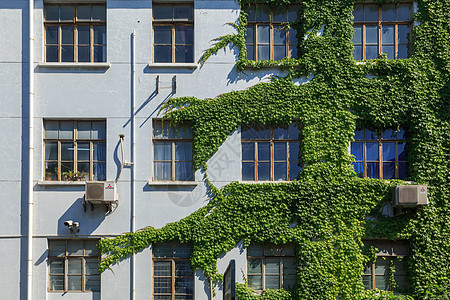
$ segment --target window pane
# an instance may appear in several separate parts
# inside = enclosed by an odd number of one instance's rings
[[[283,289],[292,289],[294,287],[296,279],[296,275],[287,275],[283,274]]]
[[[366,44],[378,44],[378,27],[376,26],[366,26]]]
[[[383,162],[384,161],[395,161],[395,143],[393,142],[391,143],[382,143]]]
[[[367,129],[365,129],[365,138],[368,140],[374,140],[379,139],[378,133],[376,131],[372,131]]]
[[[91,6],[89,5],[78,5],[77,10],[77,19],[81,21],[90,21],[91,19]]]
[[[85,267],[85,273],[88,274],[92,274],[94,275],[99,274],[98,267],[98,262],[99,262],[97,258],[86,258],[85,261],[86,262]]]
[[[363,60],[363,55],[362,46],[355,46],[354,49],[354,54],[353,52],[354,59],[360,61],[358,60]]]
[[[63,291],[64,289],[64,275],[51,275],[50,278],[50,290],[53,291]]]
[[[189,45],[185,46],[175,46],[175,62],[178,63],[182,63],[187,62],[185,63],[193,62],[193,47],[192,45]]]
[[[248,283],[251,288],[255,290],[262,290],[262,275],[249,275],[248,278]]]
[[[73,44],[74,42],[74,27],[72,26],[61,26],[62,42],[62,44]]]
[[[53,260],[55,261],[50,261],[50,273],[53,274],[64,274],[64,260]]]
[[[378,5],[365,5],[364,8],[364,20],[365,22],[378,21]]]
[[[379,147],[378,143],[374,143],[368,142],[366,144],[366,157],[367,161],[378,161],[379,157]]]
[[[79,259],[69,259],[68,262],[68,274],[82,274],[82,263],[81,258]]]
[[[362,162],[359,163],[355,162],[353,163],[352,163],[354,167],[355,172],[356,172],[358,177],[362,178],[364,177],[363,164]]]
[[[85,241],[85,255],[96,256],[98,255],[97,241],[93,240],[94,241]]]
[[[72,143],[61,143],[61,160],[66,161],[73,161],[74,157],[74,144]]]
[[[291,161],[289,165],[289,180],[293,180],[297,179],[298,176],[302,168],[299,166],[299,162],[293,161]]]
[[[50,162],[46,162],[45,165],[45,180],[58,180],[58,163],[56,162],[52,163]]]
[[[408,58],[408,53],[407,46],[405,45],[398,45],[398,53],[397,58],[400,59],[404,59]]]
[[[90,157],[90,143],[78,143],[77,148],[77,157],[78,161],[89,161]]]
[[[181,245],[175,244],[173,247],[173,257],[178,258],[189,258],[190,254],[190,250],[191,250],[190,246],[186,245]]]
[[[363,283],[366,290],[371,289],[372,289],[372,277],[370,276],[363,276]]]
[[[259,142],[257,143],[258,153],[258,158],[257,156],[258,161],[270,161],[270,143],[268,142]]]
[[[394,39],[395,34],[395,30],[394,26],[383,26],[382,31],[382,44],[394,44],[395,40]]]
[[[256,138],[259,139],[270,139],[271,137],[271,132],[270,128],[266,127],[261,127],[256,130]]]
[[[246,49],[246,58],[250,60],[255,60],[255,52],[254,54],[255,49],[254,46],[247,46]]]
[[[193,44],[193,27],[191,26],[175,26],[175,43],[178,44]]]
[[[153,19],[156,20],[172,20],[173,16],[172,6],[166,5],[153,5],[152,9],[153,13]]]
[[[276,139],[287,139],[288,137],[287,132],[287,128],[277,127],[278,128],[274,128],[273,133],[273,138]]]
[[[60,6],[60,21],[73,21],[74,19],[74,7],[72,6]]]
[[[155,278],[154,276],[154,293],[171,293],[172,290],[171,285],[172,278]]]
[[[173,254],[172,245],[170,244],[157,244],[153,246],[153,253],[154,257],[163,258],[171,258]]]
[[[279,289],[280,287],[280,276],[270,276],[266,275],[265,278],[265,288],[268,289]]]
[[[255,17],[256,21],[264,22],[268,22],[270,21],[269,16],[270,11],[269,10],[267,6],[262,5],[258,5],[258,6],[256,9],[256,15]]]
[[[359,4],[354,6],[353,14],[354,18],[354,22],[360,22],[364,21],[363,10],[363,5],[362,5]]]
[[[192,181],[193,179],[193,171],[192,162],[176,162],[175,165],[175,180],[184,181]]]
[[[395,21],[395,6],[393,5],[386,5],[386,4],[381,6],[382,10],[382,21],[391,21],[389,22]]]
[[[154,142],[154,160],[160,160],[171,161],[172,157],[172,143],[170,142]]]
[[[354,33],[352,41],[355,44],[362,44],[362,26],[354,26]]]
[[[283,163],[275,162],[274,165],[274,181],[286,181],[287,179],[287,163]]]
[[[154,26],[154,43],[157,44],[171,44],[172,42],[172,28],[169,26]]]
[[[72,46],[61,46],[61,61],[64,62],[73,62],[74,60],[74,47]]]
[[[389,290],[389,283],[388,276],[387,274],[383,276],[375,276],[375,287],[376,289],[385,290]]]
[[[193,12],[192,5],[175,5],[174,8],[174,19],[177,20],[189,20],[189,21],[193,20]]]
[[[70,275],[72,276],[68,276],[68,290],[77,291],[81,291],[82,289],[82,276],[78,276]]]
[[[276,44],[285,44],[286,42],[286,32],[283,27],[279,26],[274,26],[273,29],[273,43]]]
[[[88,46],[78,46],[78,62],[90,62],[90,47]]]
[[[95,26],[93,27],[94,35],[94,44],[106,44],[106,27],[104,26]]]
[[[298,13],[299,9],[299,6],[297,5],[290,5],[292,6],[288,7],[288,22],[293,22],[297,20]]]
[[[153,277],[154,276],[171,276],[172,274],[172,262],[170,261],[154,261],[154,267],[153,265],[154,271]]]
[[[106,164],[103,162],[94,162],[93,165],[93,172],[94,176],[93,180],[96,181],[105,181],[106,179]]]
[[[300,139],[300,130],[298,128],[297,124],[291,124],[289,127],[288,131],[289,139],[293,139],[296,140]]]
[[[57,62],[59,61],[58,54],[58,46],[46,46],[46,62]]]
[[[287,12],[286,7],[282,6],[280,7],[278,7],[273,10],[273,22],[287,22]]]
[[[171,162],[154,162],[154,179],[157,180],[172,180],[172,166]]]
[[[193,294],[193,279],[191,278],[175,278],[175,291],[176,293],[185,294]]]
[[[280,259],[278,258],[266,258],[265,261],[265,273],[268,274],[280,274]]]
[[[85,277],[86,279],[85,290],[89,291],[100,292],[100,276],[98,275],[90,275]]]
[[[45,20],[48,21],[58,21],[59,19],[59,6],[45,6]]]
[[[252,127],[247,127],[243,126],[242,128],[241,137],[243,139],[255,139],[256,134],[256,130]]]
[[[258,163],[258,180],[261,181],[266,181],[270,180],[270,163]]]
[[[161,63],[168,62],[172,62],[172,55],[171,46],[156,46],[155,44],[154,49],[154,61],[157,62]]]
[[[68,254],[69,256],[74,255],[83,255],[83,247],[84,245],[82,240],[69,240],[68,243]]]
[[[175,160],[178,161],[192,161],[193,156],[192,155],[192,143],[190,142],[176,142],[175,145]]]
[[[270,47],[268,46],[259,46],[257,47],[258,55],[258,60],[269,60],[270,58],[270,51],[269,53]]]
[[[286,46],[273,46],[274,56],[273,60],[280,60],[286,57]]]
[[[261,257],[263,254],[263,247],[261,245],[257,245],[253,244],[254,245],[250,245],[247,249],[247,256]]]
[[[92,122],[92,138],[95,139],[106,139],[106,125],[104,121],[99,121],[101,122]]]
[[[247,26],[246,29],[246,44],[253,44],[254,42],[254,26]]]
[[[383,179],[391,179],[396,178],[395,173],[395,163],[391,162],[393,163],[383,163]]]
[[[378,46],[366,46],[366,59],[370,60],[371,59],[376,59],[378,55]]]
[[[393,46],[382,46],[382,52],[387,54],[387,58],[390,59],[395,59],[395,47]]]
[[[406,179],[407,177],[407,163],[405,162],[399,162],[398,166],[399,172],[399,179]]]
[[[51,142],[47,142],[45,145],[45,160],[57,160],[58,158],[58,143],[54,142],[50,143]]]
[[[410,21],[411,19],[411,8],[410,4],[398,4],[397,7],[397,21]]]
[[[57,139],[58,137],[59,126],[59,122],[55,121],[47,121],[44,123],[45,133],[45,138],[50,139]]]
[[[96,161],[106,161],[106,143],[102,142],[94,142],[93,145],[93,160]]]
[[[255,180],[255,164],[253,163],[242,162],[242,180],[245,181],[251,181]]]
[[[406,161],[406,154],[405,147],[406,143],[400,142],[399,141],[397,145],[398,149],[398,160],[401,161]]]
[[[379,178],[379,164],[377,163],[367,163],[367,177],[370,178]]]
[[[257,40],[258,44],[269,44],[270,38],[270,27],[268,26],[257,26]]]
[[[351,154],[355,156],[355,160],[358,161],[363,161],[363,143],[358,142],[354,142],[352,143],[351,144]]]
[[[273,143],[274,149],[274,161],[286,161],[287,159],[287,143],[285,142],[275,142],[277,143]]]
[[[248,274],[261,274],[262,272],[262,263],[261,259],[248,259]]]
[[[175,264],[175,276],[180,276],[184,277],[191,276],[192,274],[192,270],[190,266],[190,262],[188,261],[176,261]]]
[[[242,143],[242,160],[250,160],[254,161],[255,159],[255,144],[253,143]]]
[[[95,5],[93,6],[92,7],[92,15],[93,21],[106,21],[106,8],[104,5],[98,6],[99,5]]]
[[[46,29],[46,44],[58,44],[59,39],[57,38],[59,37],[58,32],[58,27],[56,26],[47,26]]]
[[[290,160],[295,161],[299,160],[300,144],[299,142],[290,142],[289,145],[289,154]]]
[[[363,140],[364,138],[364,129],[360,129],[362,130],[356,130],[355,133],[355,137],[354,135],[355,140]]]
[[[85,44],[89,45],[90,43],[90,27],[88,26],[78,26],[78,44]]]
[[[383,131],[382,136],[383,139],[396,139],[396,131],[395,131],[391,129],[386,129],[388,130]]]
[[[408,44],[409,42],[410,27],[407,25],[398,25],[398,43],[401,44]]]

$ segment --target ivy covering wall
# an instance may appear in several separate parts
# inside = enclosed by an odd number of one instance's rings
[[[98,268],[103,271],[116,262],[155,243],[174,240],[192,244],[191,263],[193,267],[202,269],[208,279],[220,280],[216,265],[217,257],[235,247],[242,240],[244,244],[272,242],[277,243],[295,242],[298,261],[297,285],[293,291],[269,291],[257,296],[245,285],[237,285],[238,299],[422,299],[450,299],[450,293],[450,27],[450,0],[419,0],[409,58],[402,60],[388,60],[384,55],[366,63],[356,63],[353,58],[352,27],[354,0],[303,0],[297,22],[290,25],[298,27],[299,59],[257,62],[245,60],[245,35],[246,15],[243,11],[235,25],[236,33],[219,38],[216,45],[204,53],[201,63],[231,43],[239,52],[237,65],[244,79],[246,69],[277,65],[288,70],[288,75],[268,83],[262,83],[243,91],[227,93],[214,99],[199,99],[192,97],[170,99],[163,107],[167,118],[173,122],[190,121],[193,127],[194,167],[203,169],[210,194],[209,203],[188,217],[159,229],[150,227],[114,238],[101,240],[99,246],[104,256]],[[288,124],[293,122],[301,124],[301,163],[306,165],[297,180],[287,183],[271,183],[249,184],[234,182],[219,190],[207,179],[207,162],[229,135],[243,124]],[[391,189],[400,182],[357,178],[351,164],[353,159],[347,150],[357,127],[381,130],[390,128],[407,130],[408,180],[429,185],[428,194],[430,205],[411,213],[394,217],[386,217],[379,214],[380,207],[391,198]],[[362,276],[364,264],[374,259],[374,255],[361,250],[363,237],[372,238],[409,239],[411,254],[408,258],[409,291],[402,296],[386,292],[364,290]],[[264,0],[256,2],[272,6],[286,5],[297,1]],[[293,79],[312,76],[311,81],[297,86]],[[321,37],[315,34],[323,24],[325,29]],[[255,1],[240,0],[241,8]]]

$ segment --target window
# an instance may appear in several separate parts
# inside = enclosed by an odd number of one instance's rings
[[[177,244],[158,244],[153,246],[153,299],[177,300],[186,299],[194,299],[193,291],[194,279],[194,275],[189,262],[190,250],[190,246]]]
[[[301,170],[299,163],[299,154],[300,142],[299,137],[300,131],[297,125],[293,124],[287,127],[253,127],[243,126],[241,138],[242,140],[242,181],[284,181],[296,179]]]
[[[46,4],[44,10],[45,44],[45,62],[106,62],[106,5],[79,4],[63,5],[54,5]]]
[[[388,59],[408,58],[408,45],[410,41],[410,34],[412,23],[412,2],[403,3],[401,2],[396,4],[384,4],[380,5],[374,4],[359,4],[355,5],[353,13],[354,17],[354,34],[353,39],[355,60],[375,59],[381,53],[387,53]]]
[[[99,240],[49,240],[48,260],[49,270],[49,291],[57,291],[61,292],[74,291],[80,291],[84,292],[89,291],[96,292],[100,292],[100,276],[97,269],[99,260],[99,255],[96,244]]]
[[[87,180],[102,181],[106,180],[106,125],[105,121],[52,121],[48,120],[44,122],[44,151],[45,155],[44,164],[45,173],[44,180]]]
[[[179,4],[170,5],[166,4],[153,4],[153,38],[154,42],[153,61],[156,63],[192,63],[194,60],[193,40],[194,42],[193,5]]]
[[[248,17],[246,36],[247,59],[259,61],[264,60],[280,60],[286,57],[297,58],[297,37],[296,39],[297,30],[292,27],[289,28],[288,22],[293,22],[297,20],[298,6],[283,6],[273,10],[269,10],[269,8],[263,5],[253,6],[248,7],[246,10]]]
[[[182,125],[177,127],[172,127],[168,121],[163,122],[155,120],[153,130],[153,148],[154,152],[153,163],[153,181],[193,181],[192,146],[192,132],[190,126],[186,125]]]
[[[364,177],[384,179],[392,179],[396,178],[403,179],[407,178],[407,167],[405,146],[406,144],[406,135],[404,130],[395,131],[390,129],[382,132],[378,132],[365,129],[355,131],[355,142],[351,142],[351,154],[355,156],[354,168],[359,177]]]
[[[400,292],[405,292],[408,287],[408,279],[405,264],[405,256],[409,256],[409,246],[407,241],[372,240],[370,241],[363,241],[366,248],[370,246],[377,248],[376,261],[368,264],[364,267],[363,283],[366,289],[376,289]],[[392,280],[392,274],[393,275],[394,282]]]
[[[293,288],[296,280],[296,260],[294,250],[294,244],[277,245],[271,244],[269,245],[252,245],[247,248],[248,280],[249,286],[255,290],[259,291],[267,289],[289,289]]]

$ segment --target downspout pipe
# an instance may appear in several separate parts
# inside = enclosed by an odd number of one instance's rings
[[[29,137],[28,160],[28,215],[27,248],[27,300],[32,300],[33,272],[33,211],[34,206],[33,189],[34,159],[33,160],[34,152],[34,0],[29,0],[29,45],[28,43],[29,51],[29,94],[28,98],[29,106],[29,124],[28,133]]]
[[[132,166],[131,181],[132,179],[131,200],[131,232],[136,232],[135,224],[136,216],[135,212],[136,192],[136,155],[135,151],[136,147],[136,103],[135,99],[136,95],[136,57],[135,44],[136,35],[134,30],[132,36],[132,84],[132,93],[131,97],[132,115],[132,134],[131,132],[132,145],[131,158]],[[135,253],[133,253],[132,258],[131,275],[132,277],[132,300],[136,300],[136,268]]]

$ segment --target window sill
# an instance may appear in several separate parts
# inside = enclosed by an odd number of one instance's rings
[[[150,68],[158,68],[162,69],[166,68],[175,69],[196,69],[198,68],[198,64],[196,63],[149,63],[148,66]]]
[[[83,186],[85,185],[85,181],[39,181],[38,180],[37,185],[44,186]]]
[[[91,69],[107,69],[111,67],[111,63],[110,62],[94,63],[86,63],[66,62],[42,62],[37,65],[41,68],[63,69],[70,68]]]
[[[148,184],[150,186],[197,186],[198,184],[198,182],[194,181],[148,181],[147,185]]]

